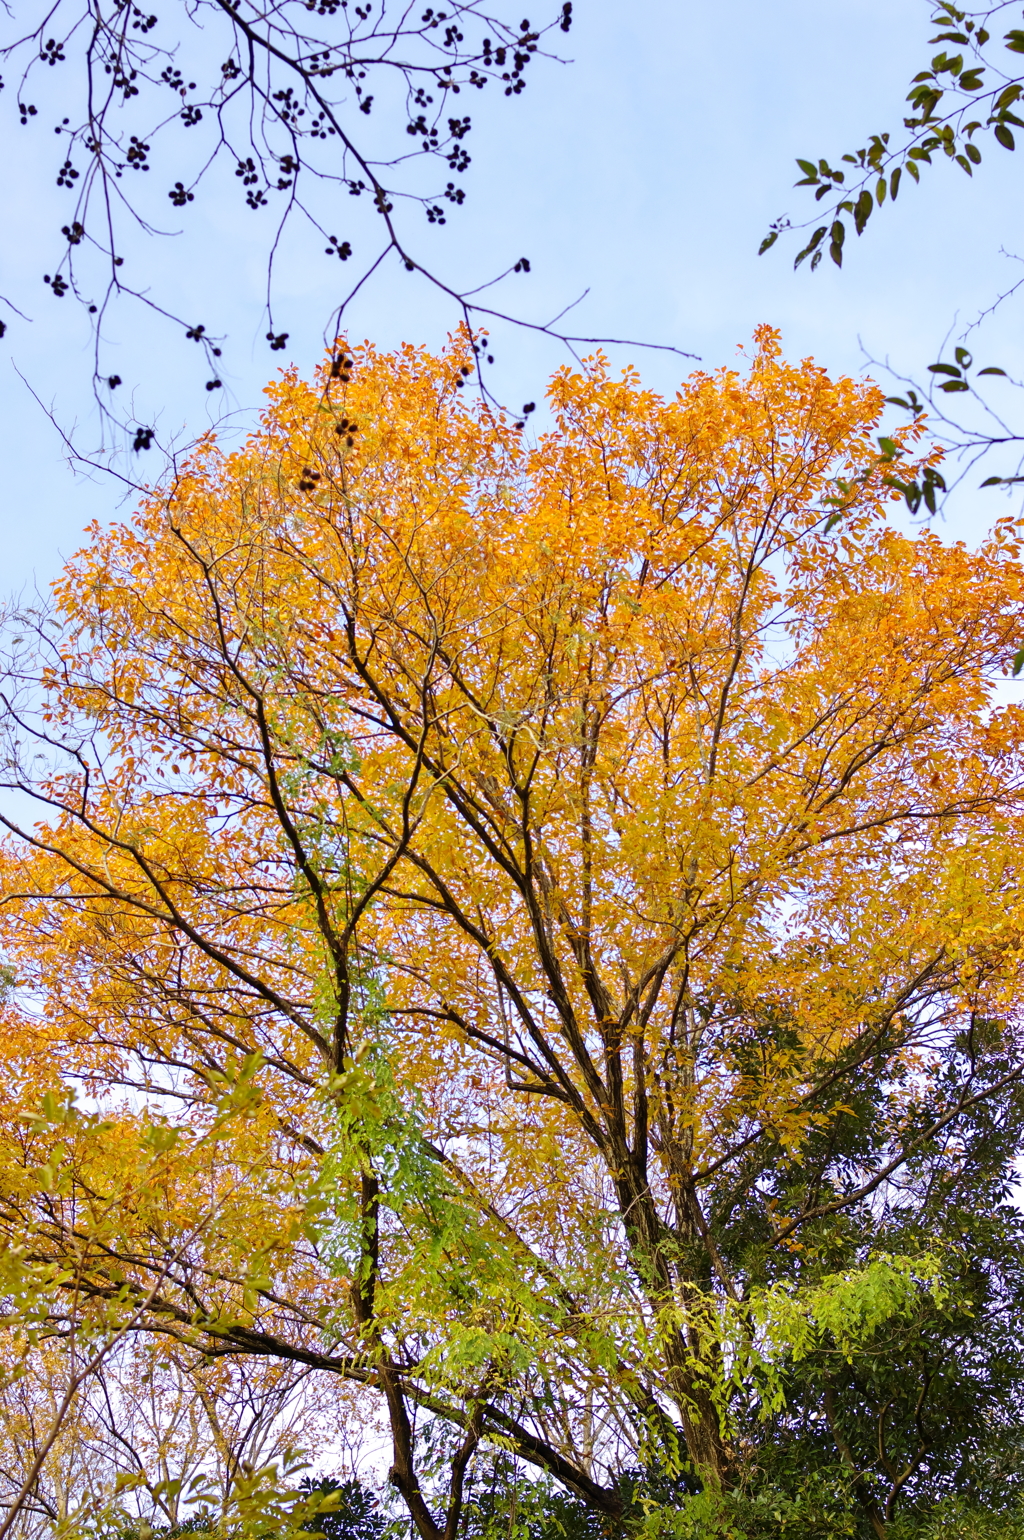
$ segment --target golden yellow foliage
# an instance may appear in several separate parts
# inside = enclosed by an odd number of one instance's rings
[[[356,350],[350,372],[274,384],[260,431],[231,455],[210,442],[125,525],[96,530],[55,588],[55,616],[37,624],[41,662],[12,663],[30,696],[12,719],[38,824],[9,829],[0,941],[18,980],[4,1018],[17,1095],[5,1106],[4,1221],[11,1235],[35,1227],[59,1257],[100,1172],[76,1169],[45,1223],[13,1116],[37,1079],[77,1075],[110,1115],[106,1161],[128,1168],[159,1109],[179,1137],[86,1280],[96,1298],[118,1278],[132,1298],[160,1283],[144,1314],[155,1331],[330,1369],[384,1393],[394,1440],[394,1477],[425,1540],[455,1535],[464,1473],[480,1438],[498,1438],[611,1514],[621,1503],[582,1444],[583,1407],[636,1459],[656,1440],[717,1481],[729,1472],[720,1307],[742,1309],[748,1282],[730,1237],[738,1206],[757,1214],[761,1247],[803,1247],[821,1217],[857,1203],[1019,1071],[1004,1056],[1020,1032],[1022,715],[992,693],[1021,640],[1020,530],[1004,520],[976,552],[888,522],[893,456],[875,443],[879,391],[782,358],[776,333],[763,328],[746,373],[696,374],[668,401],[597,361],[551,381],[552,427],[535,442],[461,389],[470,353]],[[844,1086],[865,1067],[894,1086],[886,1160],[782,1203],[771,1178],[844,1112]],[[410,1409],[419,1405],[459,1428],[440,1518],[418,1487]],[[902,1112],[983,1021],[966,1079],[948,1081],[931,1125]],[[32,680],[43,677],[41,716],[33,727]]]

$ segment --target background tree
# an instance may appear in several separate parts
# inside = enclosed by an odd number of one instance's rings
[[[945,1],[928,7],[934,32],[929,45],[941,48],[912,79],[901,129],[872,132],[865,147],[844,153],[835,167],[826,158],[797,160],[802,179],[795,185],[810,189],[820,212],[794,221],[787,214],[773,222],[759,249],[763,255],[784,234],[801,242],[793,264],[815,270],[825,256],[841,267],[848,233],[865,234],[872,216],[892,204],[928,171],[949,162],[971,177],[989,147],[1014,152],[1024,121],[1020,116],[1024,77],[1017,61],[1024,52],[1024,30],[1010,25],[1017,17],[1009,2],[963,10]],[[1007,374],[996,362],[977,367],[967,342],[983,315],[960,338],[951,355],[928,365],[928,382],[900,375],[903,394],[889,399],[902,410],[924,413],[960,466],[954,481],[958,483],[994,451],[1010,451],[1009,474],[990,474],[980,485],[1010,487],[1024,482],[1021,434],[1003,400],[994,400],[981,379]],[[924,480],[911,479],[901,487],[911,511],[934,514],[947,485],[941,472]],[[1023,278],[995,300],[993,311],[1019,291]],[[973,410],[964,414],[965,394]]]
[[[1016,1083],[966,1116],[956,1138],[928,1146],[868,1200],[809,1227],[803,1248],[788,1255],[773,1249],[763,1219],[746,1209],[730,1225],[729,1249],[753,1274],[792,1286],[853,1266],[871,1248],[907,1255],[934,1248],[945,1258],[946,1289],[940,1299],[922,1289],[852,1350],[827,1331],[807,1354],[793,1354],[785,1369],[785,1402],[763,1423],[763,1406],[748,1404],[742,1441],[749,1452],[744,1508],[746,1529],[770,1527],[772,1505],[784,1498],[791,1526],[811,1516],[826,1530],[856,1521],[882,1535],[900,1510],[918,1520],[945,1497],[957,1497],[982,1510],[1016,1512],[1020,1500],[1023,1368],[1017,1327],[1021,1306],[1021,1213],[1012,1196],[1021,1141],[1021,1093]],[[777,1148],[775,1164],[758,1174],[784,1207],[809,1190],[839,1195],[856,1170],[878,1162],[893,1122],[895,1095],[868,1062],[848,1079],[829,1127],[810,1136],[795,1160]],[[976,1045],[967,1033],[955,1047],[946,1075],[969,1076]],[[919,1127],[935,1118],[934,1087],[909,1097],[909,1115]],[[970,1031],[980,1038],[992,1029],[977,1021]]]
[[[336,1440],[343,1401],[309,1370],[254,1359],[211,1361],[169,1349],[156,1338],[121,1342],[82,1384],[61,1424],[57,1443],[35,1476],[11,1533],[33,1538],[145,1524],[164,1533],[203,1521],[212,1530],[232,1525],[239,1488],[246,1489],[254,1472],[293,1474],[302,1451]],[[53,1423],[66,1386],[68,1362],[59,1338],[34,1351],[23,1375],[5,1386],[0,1441],[0,1510],[10,1508]]]
[[[333,1494],[337,1505],[330,1511],[310,1522],[310,1529],[320,1533],[328,1540],[379,1540],[388,1530],[388,1516],[373,1490],[355,1475],[340,1480],[333,1477],[303,1478],[301,1485],[304,1490]]]
[[[911,1232],[903,1255],[851,1238],[861,1217],[974,1131],[1020,1082],[1020,712],[992,700],[1020,642],[1021,573],[1016,525],[1001,523],[979,553],[897,533],[884,518],[893,468],[909,461],[913,432],[875,440],[881,393],[781,359],[776,336],[762,331],[747,374],[697,375],[669,402],[597,362],[551,382],[554,429],[536,444],[464,391],[475,356],[467,342],[438,359],[409,348],[275,386],[263,426],[242,451],[223,458],[212,443],[127,526],[96,533],[57,586],[52,617],[19,616],[11,640],[7,787],[34,802],[37,823],[2,814],[10,831],[0,928],[19,986],[9,1002],[12,1038],[39,1054],[41,1010],[50,1072],[84,1076],[130,1150],[138,1097],[190,1135],[141,1217],[132,1208],[81,1288],[103,1300],[116,1281],[151,1332],[203,1353],[289,1361],[367,1387],[387,1408],[394,1483],[422,1540],[454,1540],[477,1452],[497,1448],[559,1483],[613,1524],[626,1516],[638,1467],[691,1485],[708,1512],[744,1481],[738,1432],[752,1403],[776,1409],[787,1362],[863,1341],[951,1290],[959,1266]],[[56,1266],[70,1253],[84,1187],[72,1148],[59,1203],[37,1192],[10,1123],[5,1136],[21,1195],[1,1216],[11,1239],[30,1228]],[[851,1145],[847,1106],[868,1076],[884,1093]],[[185,1253],[166,1251],[187,1216],[194,1236]],[[209,1135],[222,1101],[246,1114]]]
[[[837,169],[824,160],[797,161],[803,176],[798,185],[814,189],[814,200],[825,209],[825,224],[817,227],[794,261],[797,267],[807,259],[813,272],[825,256],[841,267],[849,220],[858,237],[864,233],[874,212],[894,203],[902,187],[919,182],[923,172],[949,159],[970,177],[983,159],[981,144],[997,144],[1009,152],[1017,148],[1013,128],[1023,128],[1018,105],[1024,90],[1024,74],[1015,61],[1024,51],[1024,31],[1007,27],[1015,12],[1008,2],[967,11],[946,3],[930,8],[932,26],[941,29],[929,40],[932,45],[947,44],[914,78],[907,101],[911,110],[898,135],[888,131],[871,134],[867,147],[844,154]],[[760,249],[766,252],[785,231],[805,229],[784,217],[773,224]]]
[[[210,1103],[208,1126],[187,1136],[161,1119],[123,1118],[115,1123],[77,1108],[35,1042],[11,1043],[7,1111],[21,1107],[6,1119],[0,1182],[7,1232],[0,1273],[4,1313],[0,1323],[0,1405],[5,1413],[0,1438],[0,1535],[74,1534],[108,1521],[110,1500],[129,1492],[162,1522],[177,1523],[180,1508],[199,1502],[231,1516],[240,1533],[271,1520],[286,1531],[297,1506],[296,1526],[316,1512],[320,1499],[279,1493],[274,1455],[294,1467],[293,1438],[296,1422],[311,1430],[316,1408],[307,1386],[297,1408],[295,1391],[309,1375],[280,1364],[214,1368],[197,1355],[174,1354],[149,1336],[141,1324],[171,1271],[180,1264],[204,1227],[220,1223],[217,1200],[163,1232],[157,1244],[165,1256],[139,1295],[109,1260],[126,1211],[150,1234],[159,1207],[158,1231],[170,1217],[162,1205],[171,1151],[194,1162],[208,1140],[216,1144],[247,1108],[246,1088]],[[63,1260],[56,1263],[51,1242],[54,1225],[69,1225]],[[93,1287],[96,1267],[106,1272],[105,1287]],[[121,1522],[127,1510],[114,1503]]]

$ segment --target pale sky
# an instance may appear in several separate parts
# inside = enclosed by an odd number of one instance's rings
[[[809,208],[794,189],[796,155],[836,157],[897,122],[909,79],[928,57],[927,6],[920,0],[849,0],[843,7],[804,0],[703,6],[660,0],[577,0],[564,66],[539,62],[519,100],[474,100],[473,165],[465,180],[468,201],[442,232],[422,226],[421,248],[444,274],[483,281],[525,253],[533,268],[497,295],[531,319],[547,319],[585,290],[590,293],[572,314],[578,331],[672,344],[699,355],[704,368],[731,362],[761,321],[780,326],[789,356],[812,355],[831,370],[859,370],[867,352],[920,374],[952,326],[963,327],[1024,269],[999,249],[1024,251],[1009,211],[1020,206],[1017,158],[992,147],[971,185],[957,168],[943,164],[874,219],[863,242],[848,236],[845,270],[792,271],[796,246],[783,242],[759,260],[756,247],[774,215]],[[88,342],[82,316],[41,285],[54,248],[42,238],[67,213],[53,182],[53,144],[27,130],[0,164],[0,206],[26,215],[6,225],[0,293],[18,286],[32,297],[31,322],[12,324],[1,346],[4,591],[50,580],[90,519],[120,517],[130,510],[109,478],[85,479],[67,468],[58,436],[15,372],[15,366],[85,446],[98,437],[88,390]],[[309,371],[317,359],[340,273],[315,240],[286,248],[279,266],[278,322],[291,333],[286,353],[270,353],[264,339],[262,253],[251,239],[255,217],[235,195],[189,208],[183,234],[146,255],[189,310],[226,326],[233,339],[224,400],[247,424],[266,380],[285,361]],[[199,362],[191,345],[135,322],[121,324],[126,378],[149,350],[139,416],[161,411],[161,431],[191,437],[208,425]],[[388,347],[406,339],[438,347],[457,317],[426,284],[393,264],[381,272],[349,319],[350,334]],[[546,377],[565,357],[551,344],[508,331],[496,334],[500,391],[512,405],[542,397]],[[989,324],[981,361],[1021,366],[1019,310],[1010,305]],[[1009,506],[1001,494],[971,492],[961,496],[949,528],[971,540]],[[664,355],[619,348],[614,361],[635,363],[648,383],[670,391],[691,365]],[[9,107],[2,121],[6,136],[20,133]],[[137,461],[150,476],[160,471],[154,456]]]

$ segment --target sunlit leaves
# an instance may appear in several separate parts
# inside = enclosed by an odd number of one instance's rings
[[[990,694],[1020,645],[1020,531],[1007,521],[975,552],[889,525],[885,509],[897,496],[932,511],[945,484],[918,421],[883,430],[878,389],[784,360],[776,333],[760,329],[745,371],[695,375],[665,400],[599,358],[550,382],[551,428],[531,444],[523,415],[507,420],[462,388],[487,338],[461,336],[444,355],[334,345],[315,380],[278,379],[259,430],[230,455],[210,441],[125,524],[95,531],[57,584],[55,617],[20,616],[39,649],[31,666],[12,643],[10,689],[27,697],[6,757],[12,784],[46,801],[38,823],[9,845],[0,938],[14,973],[10,1056],[34,1094],[11,1093],[10,1124],[52,1092],[47,1129],[10,1160],[25,1206],[3,1211],[13,1241],[41,1214],[47,1257],[63,1268],[74,1250],[70,1203],[107,1193],[119,1308],[203,1351],[286,1358],[384,1395],[413,1512],[412,1410],[499,1441],[549,1472],[563,1458],[597,1513],[619,1516],[617,1487],[590,1477],[583,1425],[599,1409],[620,1470],[658,1446],[725,1480],[724,1428],[737,1405],[726,1323],[743,1318],[753,1252],[731,1225],[756,1231],[756,1256],[785,1266],[821,1245],[819,1221],[869,1202],[892,1167],[929,1160],[962,1126],[961,1040],[982,1010],[998,1023],[977,1049],[968,1094],[987,1098],[1019,1043],[1021,721]],[[111,1108],[101,1155],[86,1169],[62,1123],[58,1065],[93,1086]],[[887,1098],[870,1156],[849,1165],[831,1141],[864,1065]],[[898,1309],[898,1280],[876,1273],[843,1283],[842,1310]],[[823,1301],[798,1289],[786,1298],[794,1346]],[[843,255],[844,223],[833,220],[809,255]],[[789,1189],[785,1175],[821,1148],[815,1181]],[[935,379],[966,380],[974,360],[961,348]],[[109,1262],[87,1276],[92,1299],[114,1284]]]

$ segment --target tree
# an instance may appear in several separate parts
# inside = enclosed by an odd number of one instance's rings
[[[336,1495],[337,1505],[334,1510],[310,1522],[309,1529],[323,1535],[326,1540],[381,1540],[387,1529],[387,1520],[373,1492],[359,1478],[350,1476],[342,1481],[329,1477],[317,1479],[304,1478],[301,1484],[304,1490]]]
[[[239,1506],[253,1497],[253,1474],[272,1492],[301,1465],[299,1452],[336,1437],[340,1405],[336,1390],[328,1396],[324,1379],[296,1365],[254,1359],[210,1362],[147,1337],[120,1343],[84,1381],[60,1424],[58,1441],[35,1477],[12,1532],[25,1540],[54,1535],[140,1533],[142,1523],[158,1533],[189,1533],[189,1526],[225,1531],[239,1528]],[[0,1512],[13,1507],[46,1433],[58,1420],[55,1410],[67,1387],[68,1356],[60,1339],[52,1336],[31,1355],[22,1375],[4,1388],[0,1434]],[[310,1529],[325,1521],[307,1518]]]
[[[793,231],[803,243],[793,262],[814,271],[827,253],[831,261],[842,267],[847,233],[864,234],[874,213],[894,204],[901,189],[918,182],[925,171],[949,160],[970,177],[983,160],[982,144],[993,142],[1011,153],[1016,147],[1015,132],[1024,126],[1019,115],[1024,79],[1015,59],[1024,52],[1024,30],[1006,25],[1015,19],[1009,2],[970,11],[943,0],[931,10],[931,25],[939,29],[929,41],[932,46],[944,45],[913,78],[907,98],[910,115],[903,118],[901,134],[888,130],[871,133],[866,146],[844,154],[835,168],[826,158],[798,160],[801,177],[796,186],[809,188],[825,212],[794,221],[787,215],[774,220],[760,246],[760,255]],[[1009,449],[1018,455],[1008,474],[988,476],[981,485],[1010,487],[1024,482],[1023,434],[1008,421],[1005,405],[986,394],[982,378],[1007,375],[997,363],[975,368],[967,337],[984,315],[960,337],[952,358],[941,358],[927,367],[932,379],[923,385],[910,376],[899,376],[903,394],[889,399],[901,409],[921,415],[927,410],[946,447],[962,464],[957,483],[993,451]],[[903,488],[910,511],[936,512],[939,495],[948,491],[943,475],[934,472],[929,479],[908,481]],[[1020,289],[1020,281],[995,301],[988,314]],[[969,392],[975,411],[964,416],[961,396]]]
[[[0,53],[12,72],[11,107],[26,132],[53,127],[56,183],[65,190],[68,205],[44,282],[55,299],[75,299],[92,318],[95,340],[92,383],[102,415],[119,417],[117,389],[125,384],[105,357],[104,323],[127,301],[162,319],[199,350],[207,392],[219,390],[223,341],[199,281],[184,315],[139,262],[139,237],[167,235],[168,216],[185,222],[203,193],[222,199],[230,171],[267,259],[266,340],[271,351],[284,349],[288,336],[274,305],[274,259],[286,229],[297,222],[306,229],[310,256],[340,261],[335,331],[351,299],[383,262],[422,272],[450,298],[457,319],[504,315],[470,285],[461,291],[436,270],[411,222],[414,212],[431,225],[444,225],[462,203],[474,109],[482,92],[514,99],[524,90],[532,61],[571,27],[572,0],[564,0],[540,26],[474,0],[413,9],[367,0],[281,0],[269,8],[242,0],[200,0],[199,6],[174,3],[155,14],[126,0],[62,0],[55,6],[26,5],[7,13]],[[10,293],[0,334],[33,309],[37,296]],[[135,450],[152,446],[156,431],[125,408]],[[529,259],[516,251],[504,276],[530,271]],[[363,203],[373,208],[372,220],[359,218]],[[11,218],[31,220],[27,207]]]
[[[272,386],[265,421],[242,451],[223,457],[212,441],[124,527],[94,532],[55,588],[54,613],[12,617],[6,786],[34,803],[36,823],[0,811],[9,832],[0,941],[18,984],[7,1006],[16,1053],[101,1090],[127,1149],[138,1097],[168,1119],[167,1173],[141,1220],[132,1209],[81,1287],[104,1299],[115,1281],[151,1331],[205,1353],[289,1360],[369,1388],[387,1407],[393,1481],[422,1540],[454,1540],[478,1450],[505,1450],[614,1523],[629,1511],[628,1472],[648,1468],[714,1502],[742,1481],[744,1409],[777,1409],[786,1363],[836,1337],[853,1347],[949,1287],[947,1260],[915,1232],[901,1254],[850,1238],[869,1208],[948,1153],[1020,1085],[1020,712],[992,698],[1022,639],[1018,527],[1004,520],[979,552],[898,533],[884,515],[918,429],[876,439],[878,390],[782,360],[776,334],[762,330],[747,374],[696,375],[668,402],[598,360],[552,379],[553,430],[536,442],[464,390],[475,356],[466,338],[437,359],[410,347]],[[13,1107],[3,1157],[21,1185],[1,1221],[59,1263],[74,1245],[75,1207],[89,1183],[65,1142],[60,1201],[37,1194]],[[866,1081],[885,1089],[858,1143],[843,1122]],[[171,1263],[165,1240],[188,1215],[194,1239]],[[212,1135],[217,1105],[239,1115]]]
[[[209,1103],[205,1128],[173,1130],[162,1117],[108,1120],[50,1089],[41,1092],[41,1053],[23,1043],[11,1056],[0,1185],[6,1221],[0,1275],[4,1311],[0,1326],[0,1537],[118,1535],[152,1519],[164,1531],[197,1522],[238,1536],[298,1530],[319,1514],[326,1496],[282,1488],[282,1477],[304,1467],[296,1449],[324,1420],[322,1387],[307,1367],[261,1360],[215,1363],[200,1353],[178,1351],[144,1329],[144,1319],[170,1273],[181,1265],[203,1229],[223,1220],[216,1197],[187,1218],[163,1205],[172,1153],[187,1165],[201,1161],[203,1150],[225,1138],[250,1101],[244,1082]],[[164,1254],[141,1295],[111,1262],[128,1212]],[[51,1240],[66,1218],[71,1226],[58,1261]],[[340,1409],[336,1392],[329,1400],[332,1432]],[[235,1182],[253,1178],[252,1163],[234,1174]],[[97,1267],[106,1283],[95,1289]]]
[[[946,158],[970,176],[984,157],[977,141],[993,140],[1007,152],[1017,148],[1013,129],[1024,127],[1017,107],[1024,92],[1024,76],[1014,58],[1024,53],[1024,31],[1012,28],[996,37],[1013,17],[1009,1],[975,10],[962,10],[943,0],[932,11],[931,24],[941,30],[929,40],[930,45],[949,44],[913,77],[907,100],[910,110],[895,141],[891,130],[871,134],[867,147],[843,154],[841,166],[833,168],[826,159],[797,161],[803,177],[796,185],[814,189],[814,200],[825,207],[825,224],[817,227],[795,259],[796,267],[809,258],[812,272],[826,254],[841,267],[849,220],[858,236],[863,234],[874,211],[895,203],[905,176],[917,184],[923,171]],[[794,226],[785,216],[773,223],[760,248],[766,252],[784,232],[808,227],[814,220]]]
[[[944,1259],[944,1288],[938,1296],[923,1289],[907,1299],[905,1308],[880,1321],[852,1351],[834,1331],[824,1333],[808,1352],[793,1353],[785,1367],[785,1400],[764,1424],[755,1405],[747,1408],[743,1438],[751,1452],[747,1498],[762,1494],[768,1509],[788,1498],[791,1520],[830,1499],[835,1533],[858,1515],[880,1536],[902,1508],[919,1520],[940,1500],[957,1497],[987,1511],[1019,1510],[1024,1370],[1016,1326],[1021,1306],[1021,1212],[1012,1200],[1023,1102],[1017,1085],[967,1115],[952,1145],[933,1145],[907,1164],[897,1182],[821,1226],[807,1252],[784,1255],[767,1248],[763,1221],[748,1212],[730,1227],[729,1253],[744,1259],[747,1272],[789,1287],[850,1267],[871,1247],[902,1256],[936,1248]],[[892,1091],[867,1064],[849,1079],[827,1130],[810,1136],[797,1159],[786,1163],[780,1150],[775,1189],[790,1206],[796,1194],[829,1182],[829,1169],[878,1161],[892,1119]],[[934,1087],[925,1087],[911,1114],[917,1124],[934,1118]],[[956,1073],[964,1075],[975,1043],[965,1034]],[[989,1024],[975,1022],[972,1033],[986,1035]]]

